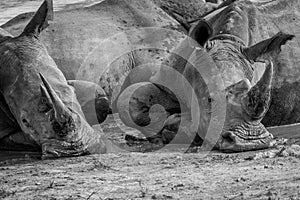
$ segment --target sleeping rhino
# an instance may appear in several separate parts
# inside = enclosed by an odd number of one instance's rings
[[[41,33],[48,25],[53,16],[52,0],[45,0],[41,6],[19,36],[14,37],[8,32],[1,30],[0,35],[0,129],[0,138],[1,148],[13,150],[23,149],[28,149],[41,150],[44,158],[53,157],[74,156],[92,153],[104,153],[113,148],[112,143],[104,138],[100,132],[92,128],[87,122],[78,101],[73,87],[68,84],[65,77],[54,61],[49,55],[46,49],[39,39]]]
[[[117,107],[121,118],[126,125],[137,128],[153,141],[161,143],[168,143],[180,135],[179,139],[192,142],[196,139],[204,140],[221,151],[232,152],[252,150],[267,148],[273,145],[273,137],[261,122],[269,109],[274,72],[274,65],[280,53],[281,47],[295,36],[281,32],[254,44],[253,30],[255,25],[253,21],[251,9],[256,8],[249,1],[242,1],[233,3],[208,15],[203,19],[199,20],[190,28],[188,37],[182,41],[169,57],[164,60],[159,71],[150,78],[150,82],[137,83],[126,88],[117,101]],[[263,73],[257,74],[260,63],[264,63]]]

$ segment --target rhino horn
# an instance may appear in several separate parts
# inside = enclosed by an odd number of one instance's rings
[[[46,88],[42,85],[40,85],[40,89],[42,96],[47,102],[45,103],[51,103],[52,102],[48,92]]]
[[[267,111],[268,110],[271,98],[271,92],[273,73],[273,63],[269,60],[263,75],[256,85],[255,85],[249,90],[244,98],[243,97],[242,104],[244,108],[244,109],[248,114],[251,118],[258,119],[262,118]]]
[[[71,111],[69,110],[58,96],[52,87],[43,75],[40,72],[40,77],[45,87],[41,86],[42,92],[43,90],[42,95],[46,97],[51,100],[55,115],[55,120],[60,123],[64,123],[66,121],[67,117],[70,117],[71,115]],[[43,89],[45,88],[46,90]]]

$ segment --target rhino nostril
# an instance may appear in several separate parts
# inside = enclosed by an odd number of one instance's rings
[[[208,103],[213,103],[215,100],[212,98],[210,97],[207,99]]]
[[[234,138],[233,137],[233,133],[231,132],[227,132],[223,134],[222,135],[223,141],[226,141],[227,143],[231,143],[230,144],[235,142]]]

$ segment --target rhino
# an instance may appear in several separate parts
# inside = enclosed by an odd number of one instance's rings
[[[273,135],[263,126],[262,121],[269,109],[271,102],[271,93],[274,76],[274,66],[281,50],[281,46],[293,39],[294,35],[281,32],[254,44],[251,20],[251,7],[248,1],[233,2],[233,3],[212,13],[196,22],[190,29],[188,37],[182,41],[169,57],[165,59],[157,73],[150,77],[149,82],[142,82],[131,85],[122,92],[117,101],[117,108],[121,118],[126,125],[137,128],[151,140],[165,144],[170,142],[180,134],[179,140],[203,142],[213,145],[216,149],[226,152],[235,152],[262,149],[274,146]],[[256,74],[260,63],[264,63],[264,72],[260,75]],[[210,121],[215,121],[212,126],[219,126],[211,133]],[[214,115],[214,110],[220,110],[219,115]]]
[[[1,30],[0,35],[0,106],[0,141],[2,149],[15,150],[22,150],[27,149],[41,151],[43,158],[55,158],[59,157],[84,155],[92,153],[103,153],[113,149],[113,144],[108,140],[104,138],[102,133],[98,130],[93,129],[86,120],[80,104],[77,99],[75,89],[82,89],[81,84],[76,82],[68,83],[65,77],[54,61],[49,55],[45,47],[40,40],[40,35],[42,31],[48,27],[49,23],[53,18],[53,4],[52,0],[45,0],[21,33],[21,34],[15,37],[6,31]],[[100,93],[101,98],[106,98]],[[75,87],[69,86],[73,83]],[[79,94],[84,91],[78,91]]]
[[[113,94],[112,91],[116,91],[123,85],[124,75],[133,68],[131,58],[134,57],[136,64],[152,62],[154,57],[159,61],[167,55],[165,51],[171,49],[184,38],[184,33],[172,29],[183,30],[179,23],[171,17],[159,7],[151,1],[143,0],[105,0],[90,6],[76,9],[64,10],[55,12],[55,18],[51,23],[50,27],[41,33],[40,39],[46,47],[50,55],[58,65],[59,68],[71,85],[77,87],[75,91],[87,120],[91,126],[103,122],[106,118],[107,114],[111,112],[112,108],[107,109],[105,98],[94,100],[106,94],[110,102],[115,100],[119,94]],[[24,13],[5,23],[0,27],[15,36],[19,35],[34,13]],[[110,62],[119,57],[121,57],[115,65],[109,67]],[[146,48],[150,51],[137,51]],[[146,80],[149,78],[145,77],[140,80]],[[128,70],[123,70],[127,67],[124,65],[128,65]],[[161,49],[164,51],[156,51],[156,49]],[[76,85],[72,80],[77,80]],[[110,72],[114,68],[114,73]]]

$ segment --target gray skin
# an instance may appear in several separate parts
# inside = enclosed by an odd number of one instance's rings
[[[42,151],[43,158],[85,155],[91,153],[104,153],[113,148],[112,143],[104,139],[99,131],[94,130],[86,121],[83,113],[73,88],[68,83],[62,72],[58,68],[44,46],[39,40],[39,35],[48,25],[53,16],[52,0],[45,0],[41,6],[19,36],[14,37],[6,32],[1,33],[0,42],[0,84],[1,104],[0,143],[5,144],[6,149],[14,149],[18,145],[21,150],[23,145],[28,143],[27,147],[31,147]]]
[[[176,35],[169,33],[171,35],[156,34],[145,31],[143,32],[137,29],[151,27],[172,27],[174,30],[179,24],[151,1],[143,0],[105,0],[92,6],[55,12],[55,17],[50,27],[41,34],[41,40],[45,45],[48,51],[68,80],[84,80],[98,83],[99,78],[107,66],[105,62],[104,56],[111,56],[118,55],[118,52],[137,48],[150,47],[154,45],[163,49],[171,49],[183,37],[180,34]],[[32,15],[32,13],[25,13],[9,21],[0,27],[15,36],[20,34]],[[88,57],[93,53],[99,57]],[[141,38],[146,38],[146,40],[141,41]],[[125,34],[129,30],[130,35]],[[125,32],[122,36],[120,34]]]
[[[261,122],[269,108],[271,97],[272,78],[274,69],[272,60],[278,56],[281,46],[295,36],[280,32],[272,37],[253,45],[249,43],[248,15],[244,10],[244,5],[236,2],[209,15],[203,20],[198,21],[189,31],[189,36],[174,50],[178,55],[171,55],[162,63],[183,74],[176,79],[176,76],[170,68],[161,67],[160,71],[149,79],[156,84],[144,82],[132,85],[125,90],[119,97],[117,105],[121,118],[126,125],[137,128],[149,138],[160,143],[170,143],[175,136],[181,140],[188,138],[190,142],[208,137],[208,143],[216,141],[215,148],[227,152],[235,152],[267,148],[271,146],[273,137],[266,129]],[[219,134],[207,135],[209,124],[212,119],[221,121],[220,116],[214,116],[212,110],[220,108],[220,103],[226,104],[226,113],[224,121],[224,125]],[[266,63],[264,72],[260,79],[256,79],[254,71],[256,62],[262,62]],[[191,100],[192,96],[188,85],[182,83],[182,76],[190,83],[197,97],[198,104]],[[173,113],[164,108],[166,104],[175,106],[172,110],[181,110],[181,113]],[[158,83],[171,83],[172,93]],[[193,127],[192,119],[199,122],[197,128]],[[195,112],[201,112],[200,117],[194,118]],[[176,107],[176,98],[179,100],[180,107]],[[197,71],[206,72],[205,77]],[[194,111],[198,106],[200,110]],[[208,88],[214,89],[208,92]],[[152,106],[156,107],[153,112]],[[156,95],[164,96],[160,98]],[[157,106],[159,103],[162,107]]]

